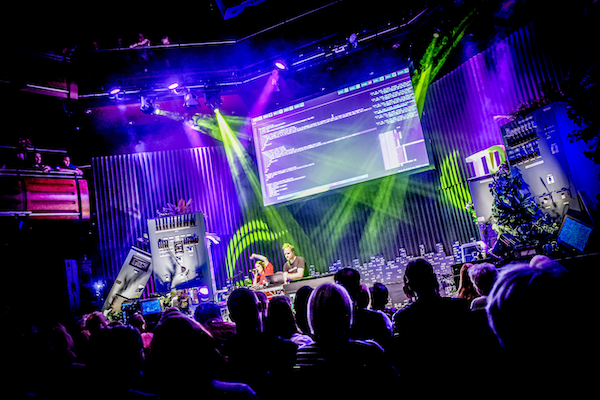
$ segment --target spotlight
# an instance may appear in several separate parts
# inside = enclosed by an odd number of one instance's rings
[[[204,287],[200,287],[199,292],[200,294],[204,295],[208,295],[209,293],[208,287],[202,286]]]
[[[203,286],[201,287],[199,287],[198,292],[200,296],[200,301],[205,302],[210,300],[210,292],[208,288],[209,287]]]
[[[123,100],[125,94],[120,88],[114,87],[116,88],[112,88],[109,92],[109,98],[112,99]]]
[[[276,61],[274,64],[275,67],[280,70],[286,70],[287,68],[287,67],[284,61],[278,60],[280,61]]]
[[[176,81],[175,83],[171,83],[168,87],[169,90],[174,90],[178,88],[179,86],[179,85]]]
[[[141,100],[140,109],[143,112],[147,114],[151,114],[155,112],[155,108],[154,101],[152,98],[145,96],[141,96]]]
[[[189,109],[195,109],[200,106],[200,105],[197,99],[197,95],[194,94],[189,91],[184,94],[184,106]]]
[[[205,103],[207,107],[216,112],[219,108],[221,104],[221,99],[219,95],[220,91],[219,89],[207,89],[204,94],[205,98]]]

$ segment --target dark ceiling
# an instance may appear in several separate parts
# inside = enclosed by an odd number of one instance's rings
[[[385,0],[306,0],[302,2],[218,0],[193,2],[184,6],[161,3],[154,5],[125,5],[121,2],[108,1],[94,5],[71,5],[58,9],[52,6],[26,7],[14,3],[9,6],[7,15],[18,15],[21,22],[5,34],[20,60],[9,72],[8,80],[22,85],[33,77],[43,81],[45,71],[48,81],[53,80],[52,68],[60,68],[66,79],[77,82],[79,99],[91,98],[95,100],[115,85],[130,89],[137,95],[140,90],[160,90],[176,79],[189,86],[220,85],[222,90],[238,93],[242,86],[269,72],[275,59],[282,57],[294,65],[290,73],[327,63],[327,71],[346,65],[364,75],[362,63],[377,65],[382,69],[395,67],[415,57],[428,42],[434,29],[451,29],[470,7],[463,1],[443,0],[400,2]],[[152,42],[150,48],[129,49],[141,33]],[[39,61],[40,54],[59,65],[47,66]],[[357,40],[356,45],[349,45],[347,41],[355,33]],[[311,79],[316,88],[324,85]],[[232,18],[226,13],[238,9]],[[387,58],[377,63],[373,57]],[[170,45],[162,45],[167,36]],[[328,79],[330,88],[335,84]]]
[[[175,110],[182,107],[182,97],[165,89],[168,84],[176,80],[198,93],[202,108],[198,112],[210,112],[202,102],[202,93],[206,88],[217,87],[223,97],[223,109],[237,116],[246,116],[268,80],[275,59],[284,58],[291,68],[280,76],[280,88],[267,108],[335,89],[347,82],[357,82],[372,73],[385,72],[409,62],[418,63],[433,34],[448,35],[473,9],[477,13],[466,34],[469,45],[455,49],[438,75],[442,76],[498,39],[529,23],[536,22],[541,26],[538,35],[557,48],[566,49],[573,63],[591,67],[598,62],[598,49],[584,41],[568,42],[586,32],[593,33],[598,0],[573,0],[567,5],[549,7],[547,2],[518,0],[414,0],[410,1],[370,0],[307,0],[295,2],[276,0],[221,0],[180,3],[132,3],[111,0],[97,3],[68,3],[61,7],[49,3],[33,6],[19,1],[4,7],[3,14],[18,24],[2,24],[2,34],[7,44],[6,58],[0,65],[0,91],[5,128],[12,136],[21,135],[23,129],[43,141],[52,143],[44,129],[48,126],[67,126],[71,133],[63,135],[71,144],[82,137],[80,129],[104,132],[159,123],[154,116],[147,116],[139,111],[140,96],[152,92],[165,102],[164,109]],[[31,121],[30,114],[39,102],[39,92],[62,99],[50,103]],[[121,86],[126,94],[119,104],[106,94],[112,86]],[[130,49],[140,33],[151,40],[151,47]],[[108,118],[111,108],[122,107],[122,118]],[[60,87],[59,92],[32,90],[31,86]],[[237,8],[239,13],[226,19],[226,12]],[[352,34],[356,35],[356,45],[348,43]],[[161,42],[167,36],[170,43],[167,47]]]

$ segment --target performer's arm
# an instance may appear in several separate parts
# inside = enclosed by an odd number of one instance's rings
[[[289,280],[293,280],[302,278],[304,275],[304,268],[302,267],[298,267],[297,272],[293,273],[285,273],[284,271],[284,281]]]
[[[256,259],[265,262],[265,265],[268,264],[269,261],[268,261],[267,257],[262,255],[253,253],[250,257],[250,259]]]

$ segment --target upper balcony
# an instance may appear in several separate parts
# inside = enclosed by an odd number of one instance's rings
[[[7,163],[0,170],[0,217],[24,217],[38,219],[69,220],[90,219],[90,200],[87,179],[78,171],[63,169],[44,172],[34,168],[15,165]]]

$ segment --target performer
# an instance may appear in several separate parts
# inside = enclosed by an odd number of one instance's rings
[[[283,274],[284,282],[302,278],[304,274],[305,265],[305,261],[303,257],[295,255],[295,251],[294,246],[288,243],[285,243],[282,248],[287,261],[283,267]]]
[[[266,276],[274,273],[274,268],[267,258],[267,257],[257,254],[251,254],[250,259],[256,260],[255,267],[252,271],[254,276],[253,279],[253,286],[262,285],[266,282]]]

